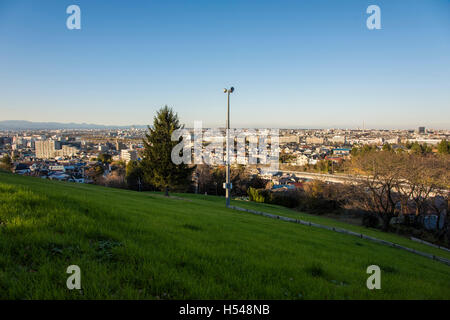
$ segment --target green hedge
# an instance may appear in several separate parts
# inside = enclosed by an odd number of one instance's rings
[[[257,189],[250,187],[247,191],[250,201],[273,204],[279,205],[291,208],[298,207],[300,198],[297,191],[275,191],[275,192],[265,189]]]

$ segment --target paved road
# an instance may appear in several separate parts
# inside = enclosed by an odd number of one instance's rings
[[[280,172],[294,174],[299,178],[312,179],[319,180],[327,182],[340,183],[355,183],[363,182],[365,179],[362,177],[344,174],[324,174],[307,172],[297,171],[283,170],[279,170]],[[430,192],[430,196],[434,196],[437,194],[436,191]],[[450,190],[440,190],[440,192],[444,191],[446,192],[450,192]],[[404,186],[408,186],[405,183]]]
[[[324,174],[307,172],[297,171],[283,170],[279,171],[283,173],[296,174],[294,175],[300,178],[310,179],[314,179],[328,182],[341,183],[345,183],[352,182],[354,183],[359,182],[363,180],[362,178],[350,175],[342,174]]]

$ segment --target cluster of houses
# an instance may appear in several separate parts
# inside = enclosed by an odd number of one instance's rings
[[[75,161],[75,162],[66,161],[62,162],[52,161],[37,161],[35,162],[22,162],[14,165],[13,170],[16,174],[33,176],[53,180],[67,181],[71,182],[84,183],[91,182],[85,176],[85,170],[97,163],[93,162],[88,163]]]

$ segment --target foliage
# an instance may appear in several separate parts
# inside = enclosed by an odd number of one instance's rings
[[[129,161],[129,162],[126,167],[126,177],[125,177],[128,188],[135,190],[142,190],[142,187],[144,183],[144,171],[142,167],[138,161]]]
[[[364,214],[362,220],[362,225],[366,227],[374,228],[378,227],[379,223],[379,219],[377,215],[369,212]]]
[[[169,189],[182,189],[187,187],[195,167],[190,167],[184,163],[177,165],[171,161],[171,153],[173,148],[181,141],[182,137],[177,141],[172,141],[171,136],[174,131],[183,127],[179,122],[178,115],[170,108],[166,106],[158,110],[153,122],[153,127],[148,126],[148,132],[144,141],[144,150],[142,166],[146,182],[164,190],[167,197]]]
[[[363,155],[377,150],[377,149],[376,145],[367,144],[360,147],[353,147],[351,151],[351,155],[354,156]]]
[[[332,167],[333,165],[331,160],[321,160],[314,164],[314,169],[315,169],[320,172],[325,173],[331,173],[332,171]]]
[[[338,213],[341,206],[342,199],[343,193],[343,188],[341,185],[329,184],[318,180],[314,180],[304,184],[303,192],[298,193],[299,201],[298,209],[318,214],[327,213],[332,213],[330,212]]]
[[[108,164],[112,162],[112,157],[111,155],[106,153],[103,153],[98,156],[97,160],[104,164]]]
[[[286,191],[279,191],[271,192],[270,194],[270,198],[269,203],[282,206],[289,208],[296,208],[299,204],[300,201],[299,192],[298,192],[294,190],[290,190]]]
[[[10,156],[11,155],[6,154],[1,158],[0,163],[0,168],[5,170],[7,171],[11,171],[12,169],[12,160]]]
[[[296,190],[278,191],[272,191],[268,189],[262,188],[258,189],[250,187],[247,192],[250,200],[255,202],[273,204],[278,205],[289,208],[295,208],[299,205],[301,200],[301,196],[300,192]]]
[[[117,188],[121,188],[123,189],[127,188],[127,184],[126,182],[124,173],[119,169],[113,171],[103,179],[103,181],[102,185],[109,187]]]
[[[102,165],[97,164],[97,165],[94,166],[89,168],[85,173],[86,177],[93,180],[95,184],[103,184],[104,181],[103,180],[104,169]]]
[[[406,144],[407,149],[409,149],[412,153],[417,154],[427,154],[432,153],[432,149],[431,146],[427,145],[426,143],[422,144],[420,144],[417,142],[410,142]]]
[[[287,163],[291,162],[295,160],[295,156],[291,154],[286,153],[283,151],[282,151],[279,157],[279,163]]]
[[[444,140],[442,140],[438,145],[437,147],[438,151],[440,154],[449,155],[450,153],[450,141]]]
[[[194,176],[194,180],[198,185],[198,192],[217,195],[224,195],[226,191],[222,188],[225,181],[226,173],[226,166],[220,166],[212,167],[205,164],[197,165],[197,167]],[[232,196],[246,196],[249,187],[258,188],[264,188],[267,181],[254,174],[249,173],[244,165],[231,166],[230,175],[231,175],[230,179],[233,185]]]
[[[270,190],[264,189],[258,189],[251,187],[250,187],[247,192],[248,192],[249,200],[252,201],[262,203],[270,203]]]

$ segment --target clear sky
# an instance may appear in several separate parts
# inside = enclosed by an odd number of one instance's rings
[[[221,126],[225,125],[226,103],[225,86],[235,86],[236,90],[232,95],[232,126],[237,127],[292,127],[307,128],[330,127],[357,128],[365,121],[366,128],[414,128],[420,125],[435,128],[450,129],[450,0],[377,0],[365,1],[339,0],[275,1],[255,0],[224,1],[206,0],[163,1],[113,0],[45,0],[40,1],[0,0],[0,120],[16,120],[74,122],[123,125],[151,123],[155,111],[166,104],[174,108],[187,126],[192,126],[194,120],[202,120],[205,126]],[[66,26],[66,9],[71,3],[81,7],[81,30],[68,30]],[[368,30],[366,26],[366,8],[373,3],[381,8],[381,30]]]

